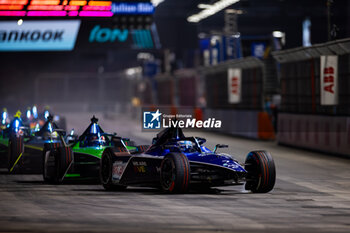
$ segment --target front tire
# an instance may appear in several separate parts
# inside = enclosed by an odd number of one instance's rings
[[[254,193],[265,193],[270,192],[273,188],[275,184],[276,176],[276,171],[274,161],[272,157],[269,152],[263,151],[251,151],[247,156],[245,163],[245,168],[247,172],[247,178],[246,176],[247,181],[245,187],[246,190],[250,190]]]
[[[52,150],[47,150],[44,155],[44,159],[43,176],[45,182],[52,184],[57,184],[61,183],[59,177],[59,152],[55,149],[50,149]]]
[[[43,174],[43,178],[44,182],[50,183],[54,183],[54,181],[52,177],[54,172],[53,172],[55,168],[54,167],[57,162],[54,160],[56,159],[54,155],[49,153],[60,146],[60,144],[56,143],[45,143],[44,146],[43,153],[43,157],[42,162],[43,162],[42,166]]]
[[[112,155],[110,150],[105,150],[103,154],[101,159],[100,170],[100,179],[103,186],[105,190],[110,191],[121,191],[126,189],[127,187],[128,186],[114,184],[113,181],[112,177],[113,163]]]
[[[160,179],[162,190],[171,193],[185,193],[189,190],[190,176],[190,167],[188,159],[184,154],[180,153],[173,153],[166,155],[161,164]]]
[[[66,147],[61,147],[57,148],[51,149],[45,153],[44,162],[44,167],[43,174],[44,180],[50,183],[57,184],[59,184],[63,182],[64,177],[66,173],[69,169],[73,162],[73,157],[71,149]]]

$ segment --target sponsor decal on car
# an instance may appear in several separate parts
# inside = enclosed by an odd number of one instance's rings
[[[144,166],[134,166],[134,171],[137,173],[146,173],[146,167]]]
[[[113,181],[119,181],[125,169],[127,163],[125,163],[121,161],[117,161],[113,163],[112,177]]]
[[[146,166],[147,168],[147,163],[144,161],[133,161],[134,171],[137,173],[145,173],[147,171]]]
[[[133,165],[136,166],[147,166],[147,163],[144,161],[133,161]]]

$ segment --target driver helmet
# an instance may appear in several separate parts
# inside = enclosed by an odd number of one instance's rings
[[[103,146],[107,145],[105,136],[101,135],[101,131],[99,126],[97,123],[93,123],[91,127],[90,131],[87,136],[85,140],[84,145],[89,146],[93,146],[97,147],[99,146]]]
[[[105,136],[101,136],[100,134],[91,134],[87,136],[86,141],[84,144],[88,146],[96,146],[94,147],[104,146],[106,145],[106,141]]]
[[[183,140],[185,141],[178,141],[177,144],[179,148],[182,152],[189,153],[193,152],[194,144],[193,142],[188,140]]]

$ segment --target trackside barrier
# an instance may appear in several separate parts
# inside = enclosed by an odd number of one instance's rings
[[[274,139],[275,135],[270,116],[264,111],[264,100],[266,96],[265,87],[266,87],[265,76],[265,65],[261,60],[252,57],[223,62],[215,66],[198,68],[197,70],[191,69],[184,69],[178,70],[173,74],[159,74],[153,80],[152,88],[138,88],[143,90],[142,95],[139,95],[141,100],[141,105],[145,111],[155,111],[155,106],[161,113],[175,115],[178,113],[191,115],[198,120],[205,120],[209,118],[214,118],[222,121],[222,127],[219,129],[208,129],[215,131],[255,139]],[[237,103],[233,104],[229,102],[229,95],[228,70],[231,68],[241,69],[242,76],[241,89],[241,100]],[[153,96],[153,102],[144,101],[142,96]],[[151,92],[155,94],[148,94]]]
[[[267,113],[255,110],[237,110],[227,109],[223,110],[215,109],[206,109],[204,112],[204,119],[211,118],[220,119],[222,122],[222,127],[219,129],[210,129],[213,131],[223,133],[227,133],[232,135],[256,139],[271,140],[275,138],[274,130],[270,119]]]
[[[278,127],[279,128],[278,141],[281,144],[294,146],[326,152],[350,155],[350,117],[332,116],[310,115],[305,115],[282,113],[279,114]]]
[[[278,117],[278,142],[282,144],[311,149],[326,152],[350,155],[350,68],[349,64],[350,58],[350,38],[349,38],[320,44],[309,47],[302,47],[293,49],[278,51],[272,53],[274,57],[280,64],[281,94],[281,110]],[[321,83],[327,84],[328,77],[321,80],[321,57],[326,55],[337,56],[337,63],[336,67],[331,69],[337,71],[337,83],[338,89],[331,90],[339,100],[331,103],[332,105],[321,104]]]
[[[204,81],[207,104],[207,108],[204,112],[204,118],[214,117],[216,119],[222,120],[222,128],[214,130],[224,133],[256,139],[275,139],[274,130],[269,115],[264,110],[264,102],[267,95],[270,90],[267,90],[267,83],[265,77],[265,65],[261,60],[254,57],[249,57],[228,61],[214,66],[201,68],[200,72]],[[241,69],[242,75],[241,80],[241,101],[233,104],[229,102],[228,85],[228,69],[233,68]]]

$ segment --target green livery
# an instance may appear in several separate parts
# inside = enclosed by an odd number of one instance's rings
[[[90,124],[80,137],[69,135],[62,139],[60,143],[49,143],[44,147],[49,148],[44,154],[43,163],[43,177],[46,182],[55,183],[60,183],[64,180],[89,179],[99,179],[100,159],[104,153],[138,153],[140,147],[133,145],[133,142],[128,139],[119,137],[115,134],[108,134],[104,132],[98,124],[98,118],[93,117]]]

